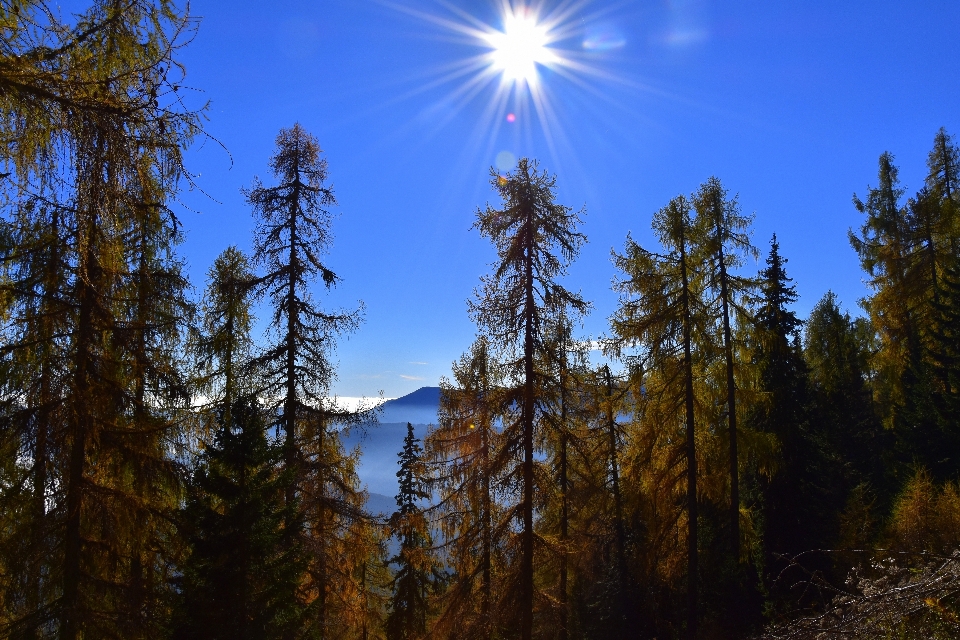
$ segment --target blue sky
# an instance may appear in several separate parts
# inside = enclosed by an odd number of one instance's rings
[[[267,165],[277,131],[298,121],[321,141],[340,206],[328,265],[344,279],[333,294],[316,291],[319,302],[331,306],[367,305],[365,325],[338,346],[339,376],[333,390],[342,395],[401,395],[438,382],[475,336],[465,303],[495,254],[471,227],[476,209],[495,200],[487,174],[498,158],[531,156],[557,176],[560,203],[586,210],[582,229],[590,239],[566,282],[595,303],[582,332],[593,337],[604,333],[616,304],[610,250],[622,248],[628,231],[643,245],[652,247],[650,216],[676,194],[691,192],[710,175],[718,175],[747,212],[756,212],[754,242],[764,253],[775,231],[801,296],[797,309],[803,316],[829,288],[853,311],[866,289],[845,232],[861,222],[850,198],[876,182],[877,157],[887,149],[895,155],[909,194],[922,185],[926,155],[940,126],[960,136],[960,2],[708,2],[704,1],[542,2],[541,16],[567,7],[561,39],[550,46],[580,67],[565,72],[539,66],[539,88],[550,108],[546,118],[524,107],[523,91],[497,103],[500,81],[496,76],[463,99],[468,76],[444,80],[450,69],[490,50],[448,25],[475,21],[503,29],[500,0],[406,0],[400,5],[372,0],[325,0],[321,2],[220,2],[193,0],[189,9],[201,21],[195,40],[180,54],[196,103],[209,100],[207,132],[226,147],[198,140],[186,158],[204,192],[182,193],[187,239],[181,249],[198,290],[214,257],[231,243],[248,250],[253,222],[240,190],[258,176],[269,184]]]

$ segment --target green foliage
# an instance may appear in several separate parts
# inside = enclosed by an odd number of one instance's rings
[[[422,449],[414,433],[412,424],[408,423],[403,449],[399,455],[399,492],[396,497],[398,511],[393,514],[390,524],[400,544],[399,551],[389,562],[397,567],[392,583],[393,591],[385,627],[388,640],[412,640],[426,636],[429,607],[428,596],[432,588],[434,563],[431,552],[431,534],[420,503],[431,498],[425,484]]]
[[[285,524],[298,509],[298,505],[284,502],[284,489],[291,471],[281,468],[280,447],[267,440],[262,409],[246,397],[235,402],[229,413],[222,407],[218,413],[220,420],[213,441],[205,447],[191,481],[188,501],[181,516],[183,537],[189,546],[189,554],[183,566],[173,638],[198,638],[277,639],[290,637],[302,628],[303,611],[297,597],[300,578],[306,567],[306,552],[296,539],[291,540]],[[223,421],[228,414],[231,418],[230,424]]]

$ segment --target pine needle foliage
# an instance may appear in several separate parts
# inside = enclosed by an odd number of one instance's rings
[[[407,423],[407,432],[402,450],[399,454],[399,491],[396,497],[398,509],[391,518],[390,525],[399,542],[399,552],[388,561],[397,568],[392,583],[393,593],[385,626],[388,640],[415,640],[426,636],[429,611],[429,598],[433,583],[434,563],[431,552],[432,538],[421,503],[430,498],[424,476],[425,472],[422,448],[411,423]]]
[[[213,441],[205,447],[191,482],[189,500],[181,516],[185,538],[190,550],[180,581],[179,606],[174,623],[174,638],[186,640],[197,638],[278,639],[296,637],[302,626],[303,611],[297,597],[298,586],[306,564],[306,555],[298,544],[287,544],[284,528],[288,510],[296,511],[298,505],[284,502],[284,489],[291,470],[282,468],[280,447],[267,439],[263,410],[248,398],[239,398],[228,413],[223,406],[218,411],[219,422]],[[230,424],[222,421],[228,415],[232,418]]]
[[[544,409],[540,391],[544,386],[544,373],[535,367],[546,348],[545,332],[548,319],[563,312],[569,316],[585,313],[589,305],[579,294],[569,291],[557,282],[586,239],[577,229],[581,215],[555,201],[556,180],[527,158],[521,158],[514,171],[502,176],[491,170],[491,183],[503,201],[503,207],[478,210],[474,227],[494,244],[498,255],[492,274],[483,278],[482,287],[469,303],[470,312],[481,331],[505,354],[508,379],[515,395],[512,399],[516,410],[503,429],[504,449],[516,462],[508,474],[517,494],[512,509],[520,527],[512,554],[517,560],[512,569],[515,577],[510,589],[522,640],[532,640],[537,587],[534,578],[536,488],[535,449]]]

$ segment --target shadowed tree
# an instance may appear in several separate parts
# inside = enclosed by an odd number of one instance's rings
[[[302,613],[297,597],[298,586],[305,567],[305,556],[300,545],[285,543],[283,530],[286,511],[298,505],[285,503],[284,490],[289,481],[282,476],[293,471],[280,468],[280,447],[268,441],[261,408],[248,398],[236,400],[230,411],[231,423],[222,422],[228,412],[222,404],[217,411],[218,421],[214,440],[205,447],[193,477],[190,497],[182,515],[184,537],[190,548],[190,554],[183,566],[178,606],[174,621],[174,639],[279,639],[300,633]]]
[[[546,334],[547,346],[545,355],[550,360],[544,365],[550,373],[547,380],[546,393],[545,429],[541,436],[551,463],[551,480],[547,480],[543,489],[546,504],[544,513],[540,515],[545,530],[541,537],[549,541],[548,531],[557,531],[552,553],[557,564],[556,607],[558,614],[556,634],[559,640],[565,640],[571,636],[570,601],[571,568],[576,565],[571,523],[575,518],[571,511],[577,509],[572,496],[576,490],[584,491],[582,487],[574,487],[578,454],[582,456],[587,448],[586,421],[591,409],[587,406],[585,389],[587,376],[588,344],[573,338],[571,323],[562,312],[550,321]]]
[[[480,335],[467,353],[452,365],[453,381],[441,380],[441,392],[437,427],[429,432],[426,441],[427,456],[434,469],[431,475],[433,490],[439,494],[436,515],[444,542],[443,547],[453,574],[452,584],[442,598],[440,614],[432,631],[445,636],[484,639],[494,638],[497,631],[499,584],[495,579],[502,572],[503,552],[510,526],[507,514],[498,501],[508,460],[504,453],[499,427],[506,413],[503,368],[491,352],[489,342]]]
[[[48,214],[58,207],[49,242],[54,243],[65,307],[55,339],[62,345],[62,413],[56,429],[42,430],[50,461],[35,487],[45,495],[45,528],[51,550],[39,575],[47,588],[28,617],[27,627],[41,626],[64,637],[116,635],[134,638],[155,635],[161,623],[166,575],[174,555],[163,514],[176,504],[177,472],[168,455],[179,426],[175,414],[186,396],[172,355],[184,317],[182,284],[172,250],[177,225],[165,205],[183,174],[180,152],[196,131],[196,115],[170,103],[172,88],[167,81],[179,35],[186,23],[167,2],[96,2],[71,26],[64,25],[41,4],[20,2],[3,8],[5,30],[0,105],[5,158],[14,178],[3,186],[18,203],[42,202]]]
[[[432,542],[428,524],[420,503],[431,498],[425,486],[422,449],[411,424],[407,422],[407,433],[399,459],[400,469],[397,473],[400,488],[396,498],[398,511],[393,514],[390,524],[400,542],[399,552],[388,562],[398,567],[392,583],[393,593],[390,603],[390,611],[386,620],[386,631],[388,640],[415,640],[426,636],[426,621],[429,610],[428,594],[432,585],[434,563],[431,553]]]
[[[585,312],[589,305],[577,294],[569,291],[555,281],[577,255],[586,237],[576,230],[581,218],[570,209],[555,202],[556,178],[538,170],[535,162],[522,158],[513,172],[503,176],[491,170],[492,185],[503,200],[503,207],[478,210],[475,227],[494,244],[498,255],[493,274],[483,278],[483,285],[469,305],[471,315],[487,337],[506,354],[507,374],[516,390],[515,403],[519,414],[504,426],[505,449],[516,455],[520,463],[511,474],[519,495],[515,511],[519,526],[518,564],[515,585],[521,640],[530,640],[533,635],[535,588],[534,580],[535,442],[544,410],[540,392],[544,385],[544,371],[538,371],[536,363],[544,360],[546,321],[562,312],[571,315]]]
[[[209,400],[210,406],[223,412],[222,422],[230,424],[230,412],[235,401],[255,388],[256,383],[250,381],[247,363],[251,354],[252,343],[250,332],[254,319],[250,311],[251,296],[254,277],[247,257],[236,247],[230,246],[218,256],[208,274],[208,283],[202,306],[201,326],[194,337],[192,347],[197,363],[198,378],[196,386]]]
[[[0,507],[3,534],[0,540],[4,576],[2,601],[9,607],[3,617],[12,637],[35,637],[47,616],[43,609],[55,597],[56,586],[43,577],[50,572],[53,514],[47,507],[57,476],[50,473],[62,452],[57,449],[61,435],[59,427],[66,419],[61,407],[65,396],[66,350],[72,307],[69,295],[69,271],[67,250],[62,245],[62,209],[33,200],[24,203],[9,224],[10,244],[4,253],[5,279],[0,289],[11,303],[4,332],[3,360],[2,451],[2,484],[15,490],[4,491]],[[29,451],[29,465],[17,464],[18,451]]]
[[[960,240],[960,153],[952,138],[942,127],[935,136],[934,146],[927,158],[928,174],[925,184],[935,210],[932,216],[938,224],[932,228],[954,260],[960,255],[958,244]]]
[[[869,189],[865,202],[854,196],[854,204],[866,218],[858,235],[851,230],[848,235],[852,246],[859,256],[862,268],[870,275],[867,283],[874,293],[863,303],[882,342],[873,365],[879,372],[877,392],[883,418],[889,427],[895,428],[914,456],[923,446],[926,428],[911,415],[916,407],[914,394],[923,388],[922,346],[917,315],[922,302],[922,293],[910,277],[914,260],[912,236],[906,208],[899,203],[904,191],[899,182],[898,173],[891,154],[883,153],[879,161],[878,187]]]
[[[340,415],[327,398],[335,372],[331,359],[336,337],[359,326],[361,311],[324,311],[314,301],[308,288],[318,278],[329,290],[340,278],[320,260],[332,244],[330,207],[336,204],[332,188],[327,183],[327,164],[316,139],[297,124],[279,133],[270,167],[279,184],[268,188],[256,180],[252,189],[243,191],[257,218],[254,261],[266,272],[257,279],[257,289],[267,297],[271,308],[269,344],[250,362],[263,381],[259,396],[274,399],[278,428],[282,433],[283,465],[293,472],[287,476],[291,483],[286,489],[286,499],[292,503],[305,490],[312,498],[300,502],[307,512],[287,511],[286,531],[291,541],[305,533],[305,523],[309,521],[310,548],[315,557],[311,568],[312,584],[300,597],[313,602],[321,638],[328,628],[327,598],[333,573],[330,558],[333,537],[344,536],[350,521],[362,516],[362,498],[354,480],[354,464],[343,451],[338,430],[331,428]]]
[[[332,189],[327,183],[327,163],[316,139],[296,123],[292,128],[281,130],[276,140],[276,150],[269,162],[279,185],[265,188],[257,179],[252,189],[243,191],[257,218],[254,261],[267,271],[257,281],[258,289],[267,296],[272,307],[271,326],[275,340],[251,363],[263,372],[265,384],[261,394],[278,399],[285,465],[295,469],[298,465],[298,421],[314,415],[323,404],[335,373],[330,357],[335,335],[355,329],[359,321],[359,312],[324,312],[314,302],[307,288],[318,276],[326,288],[334,287],[340,278],[319,259],[332,245],[330,206],[337,204]],[[292,500],[296,488],[290,487],[286,495]]]
[[[731,329],[731,314],[745,315],[745,310],[738,302],[751,291],[753,284],[750,280],[730,273],[730,269],[741,267],[745,257],[757,258],[757,250],[750,244],[749,233],[752,217],[742,215],[736,196],[729,198],[726,190],[716,177],[712,177],[692,196],[692,204],[696,211],[696,224],[699,228],[698,259],[706,265],[705,274],[709,288],[714,291],[722,333],[722,347],[726,368],[726,411],[728,424],[730,501],[729,518],[732,561],[738,564],[740,559],[740,504],[736,390],[734,353],[735,349]]]
[[[682,195],[654,214],[653,229],[666,253],[660,255],[644,249],[628,236],[624,254],[614,254],[614,263],[625,275],[616,285],[621,294],[620,307],[610,320],[619,350],[638,345],[644,369],[658,373],[654,379],[664,385],[663,389],[647,389],[648,394],[661,396],[685,425],[687,539],[687,636],[696,639],[698,618],[698,522],[697,459],[694,406],[694,359],[703,357],[695,348],[694,335],[703,333],[705,313],[702,302],[702,276],[691,263],[694,229],[691,219],[691,204]]]

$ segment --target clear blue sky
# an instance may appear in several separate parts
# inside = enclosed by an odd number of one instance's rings
[[[756,218],[754,241],[763,252],[775,231],[802,298],[797,308],[803,316],[829,288],[853,311],[866,290],[845,232],[861,222],[850,198],[876,182],[877,157],[887,149],[895,155],[910,194],[922,184],[926,155],[939,126],[960,135],[960,2],[761,2],[705,1],[543,2],[541,14],[569,6],[563,39],[551,45],[584,68],[563,73],[540,66],[539,84],[551,113],[542,119],[514,96],[498,105],[498,79],[463,97],[470,75],[443,81],[449,69],[489,50],[441,22],[467,24],[470,16],[494,29],[503,29],[499,0],[401,0],[402,6],[370,0],[220,2],[193,0],[190,12],[201,20],[197,36],[181,55],[197,100],[210,100],[208,131],[226,146],[230,155],[209,141],[190,150],[187,162],[210,197],[184,192],[186,241],[181,249],[198,290],[214,257],[230,243],[249,249],[252,217],[239,191],[258,175],[269,184],[267,165],[277,131],[298,121],[321,141],[340,205],[329,266],[344,279],[335,294],[316,293],[323,305],[367,304],[365,325],[338,347],[340,395],[402,395],[424,385],[435,385],[474,338],[465,302],[494,257],[491,247],[470,230],[476,208],[494,200],[487,173],[499,156],[533,156],[558,177],[559,201],[575,208],[586,207],[583,230],[590,239],[567,282],[596,304],[582,331],[593,336],[604,333],[617,299],[608,286],[615,273],[609,259],[611,249],[621,249],[628,230],[642,244],[651,246],[651,214],[676,194],[692,192],[708,176],[716,174]]]

